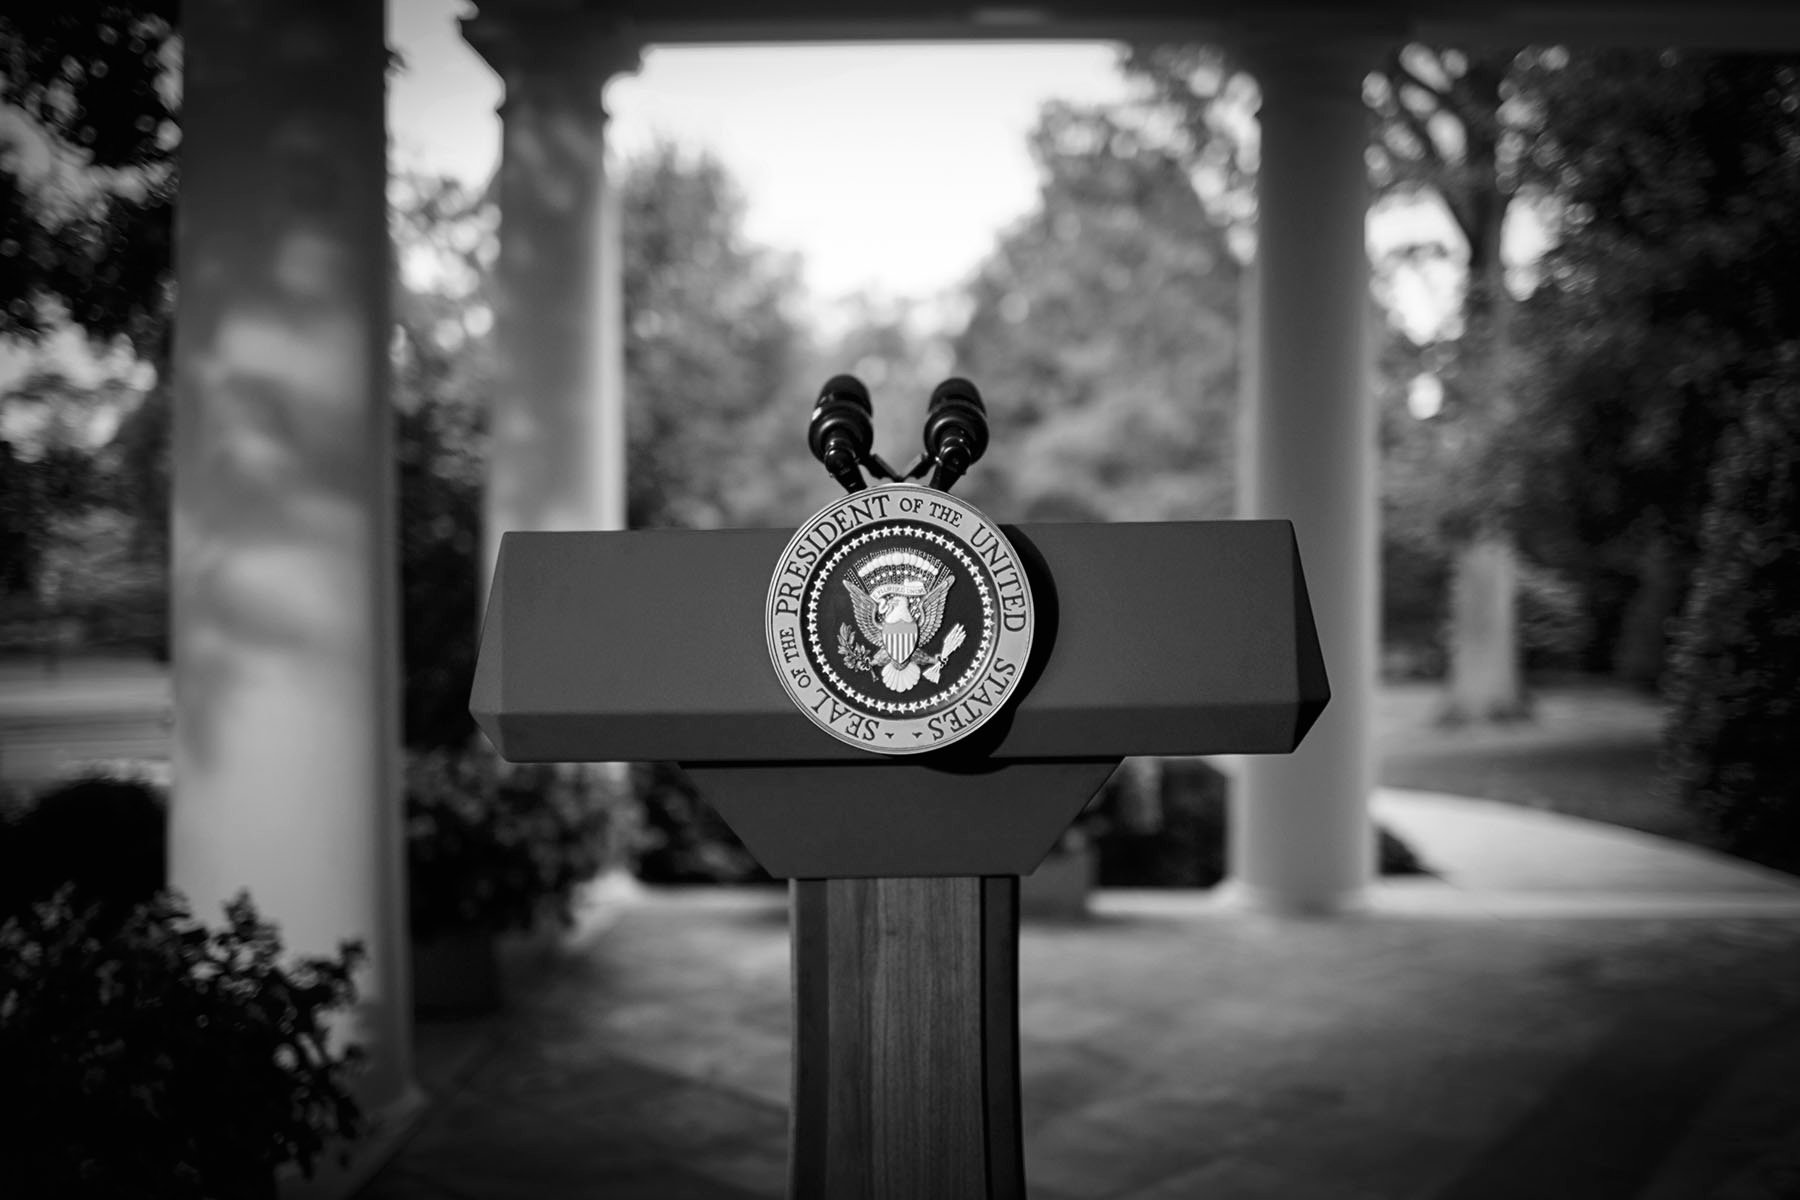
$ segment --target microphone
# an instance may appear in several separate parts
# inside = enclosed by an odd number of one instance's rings
[[[859,466],[869,456],[873,441],[872,404],[868,390],[862,382],[851,375],[841,374],[832,377],[823,385],[812,412],[808,434],[809,449],[848,493],[864,490],[867,486]]]
[[[947,492],[985,452],[989,438],[985,406],[975,385],[967,379],[953,377],[939,384],[931,394],[923,432],[925,454],[935,464],[929,486]]]

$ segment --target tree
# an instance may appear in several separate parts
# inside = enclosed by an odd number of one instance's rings
[[[177,130],[174,108],[179,63],[174,0],[73,0],[67,3],[10,6],[0,17],[0,102],[20,116],[12,130],[17,143],[0,170],[0,334],[36,336],[65,317],[102,341],[126,336],[142,356],[154,360],[162,353],[172,286],[170,255]]]
[[[1472,53],[1413,44],[1397,49],[1368,79],[1364,97],[1376,119],[1370,150],[1373,183],[1380,197],[1412,202],[1435,198],[1461,233],[1466,253],[1466,280],[1454,345],[1434,357],[1445,401],[1430,439],[1409,438],[1417,470],[1436,463],[1432,508],[1442,537],[1457,546],[1446,715],[1457,717],[1505,717],[1523,712],[1524,702],[1512,601],[1515,574],[1507,515],[1515,493],[1505,455],[1495,451],[1511,413],[1507,363],[1512,300],[1505,286],[1500,240],[1508,212],[1518,193],[1519,124],[1530,116],[1516,96],[1515,50],[1501,48]],[[1163,45],[1132,49],[1126,68],[1144,84],[1152,125],[1160,113],[1176,126],[1163,138],[1211,188],[1216,204],[1246,220],[1253,209],[1254,156],[1245,149],[1249,108],[1242,75],[1217,49],[1201,46]],[[1403,250],[1415,256],[1438,252],[1435,247],[1417,246]],[[1411,555],[1424,545],[1413,538]]]
[[[1237,265],[1227,246],[1227,226],[1208,212],[1181,161],[1105,109],[1047,105],[1031,138],[1042,181],[1038,208],[1003,237],[970,286],[970,318],[955,342],[955,369],[983,387],[996,433],[1009,450],[973,473],[964,488],[977,504],[1015,519],[1159,519],[1226,515],[1230,505],[1236,382]]]
[[[1472,53],[1413,44],[1399,48],[1369,80],[1365,95],[1377,119],[1372,155],[1377,193],[1398,198],[1436,197],[1460,232],[1467,257],[1456,347],[1440,371],[1446,401],[1438,418],[1438,446],[1450,487],[1438,496],[1443,525],[1455,549],[1450,591],[1449,654],[1444,716],[1451,719],[1503,719],[1524,715],[1526,708],[1517,615],[1518,575],[1511,516],[1518,494],[1505,435],[1514,414],[1510,369],[1513,299],[1507,289],[1501,246],[1505,221],[1518,192],[1517,154],[1516,49],[1501,48]]]
[[[792,389],[800,337],[792,309],[799,282],[794,262],[747,243],[742,231],[743,202],[721,163],[708,156],[691,157],[664,143],[628,165],[621,181],[626,388],[629,399],[628,518],[631,526],[713,526],[740,520],[759,504],[772,436],[792,447],[794,420],[778,428],[764,417],[774,409],[791,418],[793,406],[777,402]]]
[[[1788,59],[1620,52],[1548,58],[1537,69],[1544,127],[1526,162],[1556,201],[1554,243],[1542,260],[1542,283],[1522,314],[1531,347],[1532,402],[1525,415],[1534,439],[1523,490],[1522,527],[1540,557],[1566,563],[1582,578],[1599,627],[1592,662],[1654,685],[1667,657],[1667,638],[1697,559],[1713,454],[1746,385],[1771,376],[1800,315],[1800,161],[1796,161],[1795,63]]]
[[[1800,152],[1800,62],[1793,58],[1619,52],[1545,64],[1546,135],[1532,153],[1533,166],[1554,180],[1560,211],[1556,244],[1544,260],[1545,281],[1529,307],[1538,401],[1530,417],[1546,432],[1528,490],[1535,536],[1596,561],[1595,574],[1625,570],[1635,555],[1661,554],[1675,581],[1659,601],[1654,660],[1661,662],[1661,616],[1680,614],[1664,680],[1671,705],[1664,739],[1674,786],[1734,850],[1791,868],[1800,827],[1800,771],[1791,743],[1800,689],[1800,580],[1794,569],[1800,543]]]
[[[396,282],[396,337],[393,367],[400,582],[403,742],[414,749],[461,749],[476,732],[466,704],[474,670],[480,601],[479,537],[486,458],[484,405],[493,390],[494,360],[485,290],[494,253],[497,215],[488,195],[452,179],[403,173],[390,185],[390,213],[400,278]]]
[[[34,595],[38,590],[45,557],[57,538],[57,521],[78,514],[94,503],[96,483],[91,449],[78,420],[88,393],[58,372],[40,369],[6,390],[6,401],[14,418],[12,436],[0,443],[0,594]]]
[[[9,639],[55,652],[75,630],[87,640],[139,642],[160,653],[164,648],[162,630],[164,607],[158,598],[161,569],[133,552],[135,521],[119,496],[115,452],[106,444],[109,431],[138,400],[136,392],[115,379],[86,384],[53,367],[41,367],[8,387],[4,395],[6,440],[0,440],[0,610],[10,627]]]
[[[663,146],[625,164],[618,178],[623,210],[626,361],[630,422],[630,517],[633,525],[713,525],[736,519],[759,494],[768,457],[760,440],[777,432],[763,417],[780,406],[788,419],[779,431],[790,448],[804,412],[770,403],[786,389],[799,332],[788,314],[795,278],[789,266],[745,242],[734,187],[719,163]],[[398,264],[395,374],[406,742],[420,748],[462,746],[474,731],[465,707],[475,660],[480,515],[486,464],[486,402],[496,386],[488,289],[500,218],[490,195],[449,179],[405,174],[390,189]]]
[[[0,14],[0,105],[9,111],[10,152],[0,157],[0,336],[32,341],[73,324],[99,346],[123,345],[154,368],[156,382],[127,415],[103,460],[107,485],[100,499],[130,515],[131,568],[154,571],[167,551],[168,331],[174,284],[171,263],[179,66],[175,0],[70,0],[66,3],[12,5]],[[15,390],[6,403],[15,406],[26,399]]]
[[[1701,529],[1700,558],[1674,648],[1667,742],[1669,767],[1679,795],[1717,830],[1730,850],[1790,871],[1800,871],[1800,662],[1800,468],[1800,338],[1787,343],[1780,373],[1750,385],[1741,396],[1738,415],[1722,438],[1710,478],[1711,492]]]

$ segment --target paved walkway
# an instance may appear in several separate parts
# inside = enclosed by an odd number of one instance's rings
[[[1276,920],[1233,911],[1197,893],[1103,892],[1088,922],[1026,925],[1021,938],[1023,1098],[1028,1176],[1034,1199],[1190,1200],[1789,1200],[1800,1195],[1800,889],[1791,878],[1637,834],[1501,805],[1421,793],[1383,792],[1377,808],[1442,877],[1382,883],[1367,914],[1335,920]],[[361,1200],[738,1199],[784,1195],[790,1010],[784,894],[777,890],[642,890],[615,884],[598,891],[555,962],[530,973],[503,1019],[420,1027],[421,1076],[437,1099],[400,1155],[361,1193]]]

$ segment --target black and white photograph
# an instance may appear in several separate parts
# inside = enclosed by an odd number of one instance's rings
[[[0,0],[0,1196],[8,1200],[1800,1200],[1800,7],[1787,0],[1343,0],[972,0]]]

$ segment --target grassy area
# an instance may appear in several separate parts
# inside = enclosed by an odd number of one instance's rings
[[[1603,682],[1577,681],[1538,688],[1532,720],[1501,725],[1442,726],[1437,720],[1439,689],[1426,683],[1384,687],[1377,716],[1377,738],[1381,756],[1380,783],[1389,786],[1448,792],[1527,806],[1614,824],[1703,846],[1716,843],[1701,821],[1677,803],[1659,767],[1661,709],[1654,697]]]

